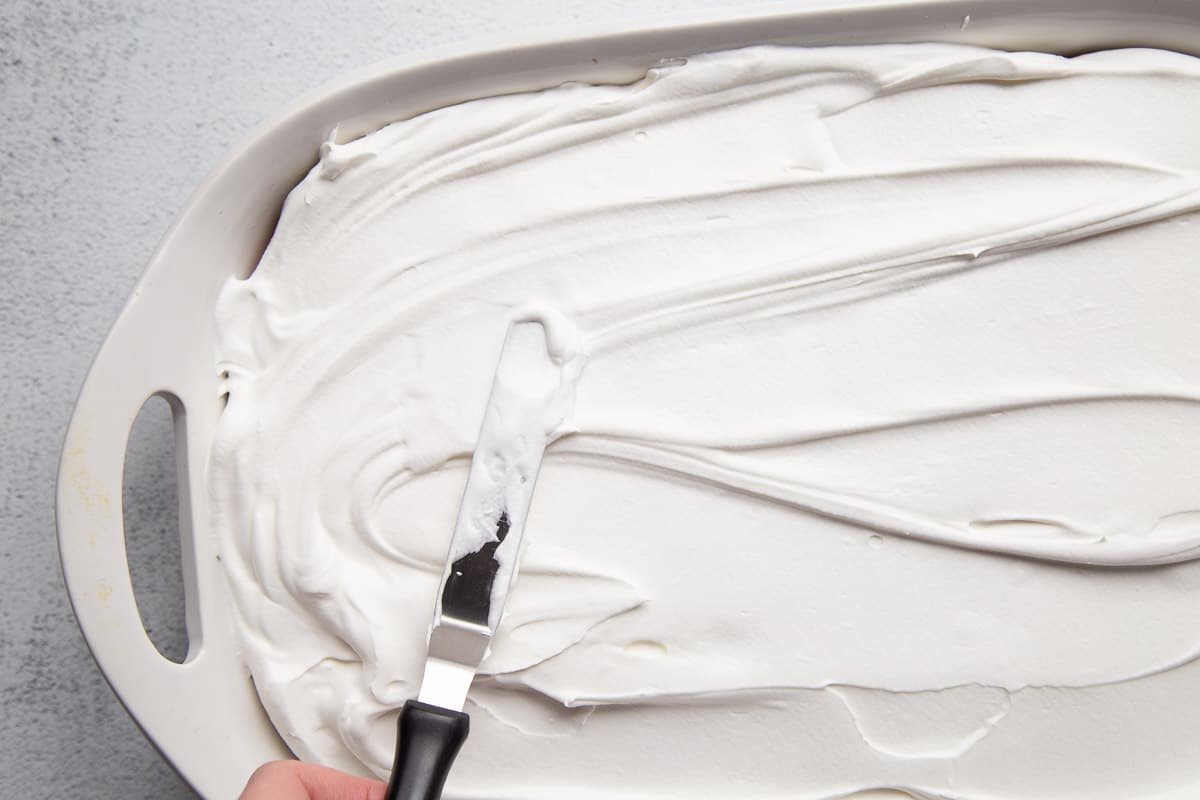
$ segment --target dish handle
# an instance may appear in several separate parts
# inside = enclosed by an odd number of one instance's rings
[[[60,554],[66,587],[79,625],[100,669],[132,717],[191,785],[218,786],[220,796],[236,796],[255,767],[266,761],[290,756],[265,714],[235,645],[229,593],[207,523],[204,478],[209,446],[221,404],[212,367],[211,299],[186,295],[195,288],[180,282],[173,285],[139,286],[107,338],[86,379],[67,432],[57,483],[57,518]],[[183,664],[163,658],[145,632],[135,599],[127,559],[122,499],[125,454],[130,430],[145,401],[156,394],[167,399],[174,413],[181,544],[189,649]],[[221,754],[220,778],[213,777],[214,755]]]

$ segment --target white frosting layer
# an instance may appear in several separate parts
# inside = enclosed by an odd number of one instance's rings
[[[247,659],[265,706],[290,746],[304,758],[385,776],[391,763],[396,709],[417,691],[434,597],[504,331],[516,310],[538,302],[568,320],[583,352],[573,403],[546,454],[506,615],[468,703],[473,729],[449,783],[458,797],[827,797],[887,785],[939,796],[987,798],[1194,796],[1200,786],[1200,474],[1200,147],[1200,61],[1145,49],[1063,58],[943,45],[811,49],[763,48],[694,57],[628,86],[570,86],[455,105],[322,150],[320,162],[288,198],[277,232],[251,279],[229,283],[219,309],[229,398],[210,463],[212,496]]]

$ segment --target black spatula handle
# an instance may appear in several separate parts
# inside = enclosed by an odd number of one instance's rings
[[[399,717],[396,753],[390,780],[384,800],[438,800],[441,796],[444,784],[451,766],[469,731],[469,718],[466,713],[447,709],[410,699],[405,704]]]

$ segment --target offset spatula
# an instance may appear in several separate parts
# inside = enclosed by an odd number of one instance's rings
[[[418,698],[405,703],[399,718],[395,760],[386,800],[438,800],[450,768],[469,731],[469,716],[462,711],[468,690],[499,622],[516,564],[521,537],[546,443],[546,410],[559,386],[560,369],[548,352],[545,329],[539,322],[518,322],[510,325],[500,358],[447,557],[433,619],[424,674]]]

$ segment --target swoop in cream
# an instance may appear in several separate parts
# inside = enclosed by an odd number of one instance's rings
[[[319,162],[288,198],[276,233],[252,277],[226,286],[219,309],[229,404],[221,419],[208,476],[246,659],[267,712],[297,755],[345,769],[385,776],[391,763],[396,710],[418,689],[430,615],[495,363],[510,320],[543,308],[565,377],[506,615],[467,702],[473,726],[448,788],[460,798],[817,798],[887,787],[952,798],[1193,797],[1200,786],[1200,379],[1200,61],[1176,53],[1130,50],[1061,57],[932,44],[805,49],[761,48],[695,56],[624,86],[577,85],[461,103],[322,149]]]

